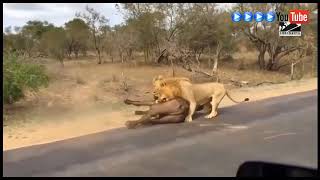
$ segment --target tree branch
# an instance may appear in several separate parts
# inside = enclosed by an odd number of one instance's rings
[[[197,70],[192,69],[190,65],[189,64],[187,68],[184,64],[182,67],[182,68],[190,72],[194,72],[202,74],[207,76],[211,78],[215,77],[209,73],[206,72],[199,69]]]
[[[178,28],[178,24],[171,32],[169,38],[168,36],[167,41],[170,41],[171,38]]]
[[[292,63],[293,66],[297,64],[298,63],[303,62],[300,60],[294,63]]]
[[[276,84],[281,84],[286,82],[273,82],[269,81],[266,81],[259,83],[254,86],[258,86],[265,83]]]
[[[296,50],[301,49],[303,48],[301,47],[292,47],[292,48],[282,51],[278,54],[278,59],[280,59],[290,53]]]
[[[287,66],[291,64],[289,63],[281,65],[276,69],[278,72],[279,69],[285,66]]]
[[[163,53],[164,55],[165,51],[167,51],[166,47],[160,54],[159,57],[158,57],[156,62],[159,63],[161,62],[160,58],[161,59],[162,56],[163,58]]]
[[[267,44],[265,41],[260,38],[256,36],[250,32],[250,27],[247,33],[246,30],[243,29],[244,34],[248,36],[251,41],[255,43],[258,42],[259,42],[263,44]]]

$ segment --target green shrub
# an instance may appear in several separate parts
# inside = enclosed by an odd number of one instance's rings
[[[3,103],[12,103],[18,100],[24,96],[24,90],[29,89],[33,91],[37,91],[39,87],[43,86],[48,87],[49,78],[45,73],[45,69],[43,65],[27,64],[20,61],[15,54],[10,54],[8,55],[3,55]]]

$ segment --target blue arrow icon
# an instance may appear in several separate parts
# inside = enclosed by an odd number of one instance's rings
[[[254,14],[254,18],[256,22],[261,22],[262,21],[264,17],[263,13],[259,12],[257,12]]]
[[[244,21],[247,22],[251,22],[252,20],[252,18],[253,16],[251,12],[245,12],[244,15]]]
[[[239,22],[241,19],[241,13],[237,12],[233,12],[235,13],[232,13],[231,17],[233,22]]]
[[[271,11],[267,13],[266,12],[265,18],[267,22],[273,22],[275,19],[275,13]]]

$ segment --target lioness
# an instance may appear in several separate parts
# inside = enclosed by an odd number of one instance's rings
[[[236,103],[241,103],[230,97],[230,96],[222,83],[206,83],[192,84],[190,80],[186,80],[185,78],[163,78],[161,75],[153,79],[154,91],[154,95],[161,101],[167,101],[176,97],[181,97],[189,102],[189,112],[185,120],[187,122],[192,122],[192,115],[194,114],[196,106],[203,104],[211,97],[211,113],[205,116],[207,118],[212,118],[217,116],[217,109],[219,104],[226,94],[229,99]],[[250,99],[245,97],[244,101],[248,101]]]

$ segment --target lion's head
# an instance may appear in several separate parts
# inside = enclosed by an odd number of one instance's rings
[[[164,84],[164,80],[165,80],[162,75],[160,75],[155,77],[154,77],[152,82],[155,90],[156,89],[157,89],[163,86]]]
[[[159,90],[163,85],[164,87],[164,80],[163,76],[159,75],[160,76],[154,77],[152,82],[154,87],[153,94],[154,99],[156,103],[159,103],[164,101],[160,101],[160,97]]]
[[[177,93],[176,89],[171,87],[166,86],[159,88],[158,89],[154,91],[154,98],[157,103],[164,102],[174,99],[174,98],[178,96],[175,94],[180,94],[178,93]]]
[[[175,82],[186,81],[190,82],[192,81],[188,78],[184,77],[166,77],[166,78],[161,75],[157,75],[159,76],[154,77],[152,82],[155,89],[161,88],[161,87],[165,86],[167,82],[171,83],[172,82],[177,83]]]
[[[160,102],[165,102],[175,98],[176,97],[180,97],[181,95],[181,88],[179,82],[182,79],[165,79],[161,76],[160,76],[153,78],[154,92],[153,90],[154,99],[157,103]]]

